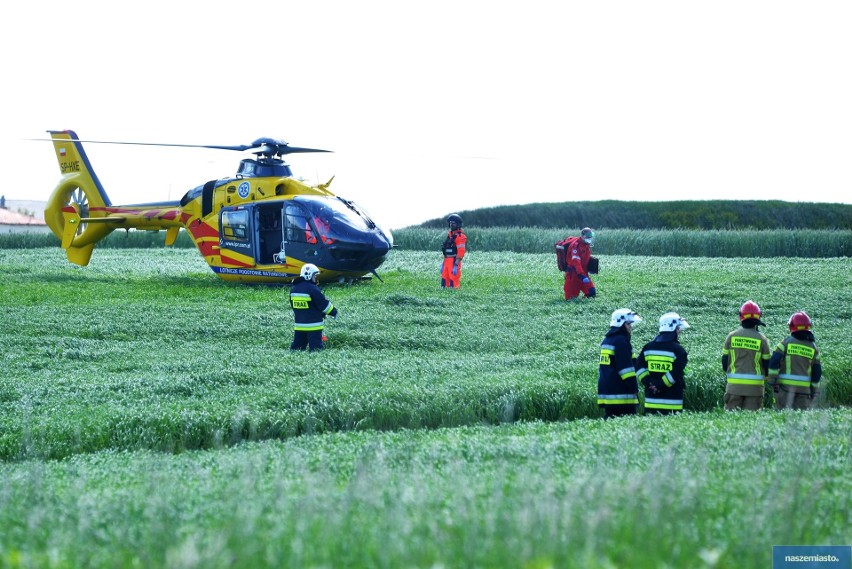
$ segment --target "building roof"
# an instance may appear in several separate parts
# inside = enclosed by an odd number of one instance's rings
[[[17,212],[6,208],[0,208],[0,225],[29,225],[42,226],[46,225],[44,220]]]

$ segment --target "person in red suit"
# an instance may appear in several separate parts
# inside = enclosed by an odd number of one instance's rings
[[[580,236],[569,238],[564,246],[565,263],[564,296],[566,300],[578,297],[581,291],[588,298],[596,297],[596,287],[589,277],[588,268],[595,232],[591,229],[586,227],[581,230]]]
[[[314,219],[314,223],[319,233],[321,239],[324,244],[329,245],[335,242],[335,239],[328,237],[330,230],[330,224],[325,220],[317,216]],[[312,244],[317,244],[318,240],[316,236],[308,223],[306,221],[306,227],[305,234],[307,243]]]
[[[443,245],[442,250],[444,257],[442,264],[441,283],[441,288],[460,288],[460,283],[462,272],[462,260],[466,253],[466,244],[467,238],[462,229],[462,218],[457,214],[450,214],[447,219],[449,227],[448,235]]]

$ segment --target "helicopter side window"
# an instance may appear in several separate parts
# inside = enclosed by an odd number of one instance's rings
[[[285,207],[284,218],[284,227],[286,240],[290,242],[295,242],[304,243],[308,242],[306,235],[306,228],[310,228],[306,213],[302,208],[296,205],[289,205]]]
[[[223,211],[222,214],[221,226],[222,234],[225,239],[244,241],[248,239],[248,211],[244,210],[237,210],[233,211]]]

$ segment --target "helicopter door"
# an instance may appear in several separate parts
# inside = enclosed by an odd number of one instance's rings
[[[252,221],[249,210],[241,206],[232,208],[223,208],[220,213],[220,252],[223,265],[238,267],[254,266],[255,246],[252,238]]]
[[[259,204],[255,206],[255,226],[257,230],[257,261],[259,265],[285,262],[283,253],[284,236],[282,228],[282,207],[280,202],[271,204]]]
[[[318,255],[316,244],[308,241],[316,241],[312,239],[313,231],[308,221],[307,211],[299,205],[291,202],[284,206],[283,216],[284,238],[283,246],[286,250],[286,256],[309,262],[316,262],[312,259]]]

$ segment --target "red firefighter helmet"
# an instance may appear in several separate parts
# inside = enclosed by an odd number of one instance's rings
[[[760,308],[756,302],[749,300],[740,306],[739,317],[741,322],[747,319],[754,319],[759,320],[762,314],[762,312]]]
[[[793,313],[788,322],[789,331],[793,332],[803,330],[810,330],[812,327],[812,322],[809,316],[803,311]]]

